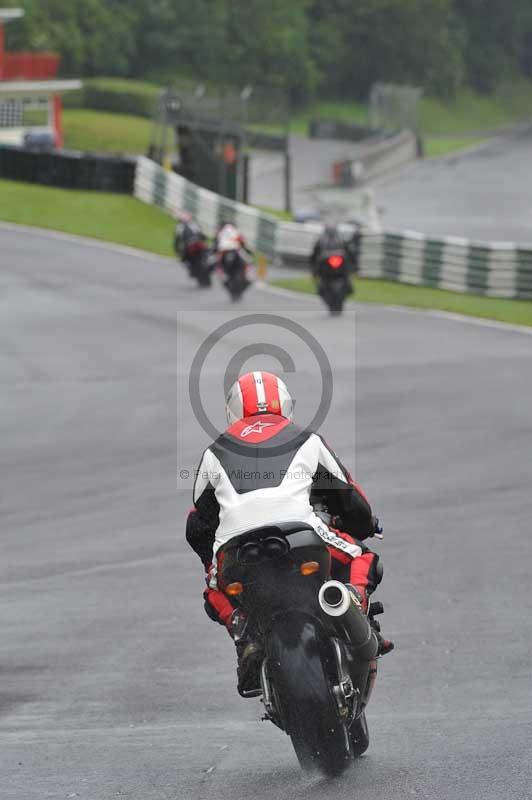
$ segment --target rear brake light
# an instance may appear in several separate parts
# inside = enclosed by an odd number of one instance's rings
[[[344,263],[344,259],[343,256],[335,255],[328,257],[327,262],[333,269],[337,269],[341,267]]]

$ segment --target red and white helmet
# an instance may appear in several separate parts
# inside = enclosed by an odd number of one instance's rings
[[[226,410],[227,420],[230,425],[246,417],[269,413],[280,416],[291,420],[293,412],[293,401],[283,381],[269,372],[258,371],[248,373],[240,377],[233,385],[226,399]]]

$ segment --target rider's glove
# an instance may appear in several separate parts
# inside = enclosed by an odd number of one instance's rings
[[[383,528],[379,521],[379,518],[373,515],[372,520],[372,527],[373,531],[372,536],[381,539],[383,538]]]

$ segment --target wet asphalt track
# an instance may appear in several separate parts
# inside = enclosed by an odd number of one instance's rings
[[[303,779],[286,736],[260,719],[260,703],[236,696],[233,647],[223,630],[209,622],[201,605],[202,571],[184,542],[183,519],[190,504],[189,487],[175,472],[193,467],[208,438],[198,429],[185,396],[190,357],[214,326],[236,314],[219,288],[200,294],[172,263],[32,234],[0,230],[0,408],[1,526],[0,769],[2,800],[44,800],[51,798],[163,800],[269,800],[433,798],[437,800],[519,800],[530,795],[532,723],[531,648],[532,628],[530,520],[532,516],[532,336],[410,312],[365,307],[332,321],[315,302],[252,291],[237,312],[274,312],[299,321],[319,336],[335,368],[334,410],[322,428],[345,461],[353,462],[355,444],[352,360],[356,345],[356,472],[385,523],[385,631],[396,638],[397,651],[384,660],[369,715],[373,741],[370,750],[343,779],[331,782]],[[234,350],[260,337],[249,329],[218,343],[218,355],[205,367],[202,388],[218,415],[223,371]],[[296,394],[300,418],[310,413],[315,361],[293,344],[297,373],[287,377]],[[272,338],[292,349],[285,335]]]
[[[376,190],[377,201],[383,212],[382,219],[384,228],[398,230],[413,230],[437,237],[450,235],[485,241],[504,241],[532,245],[532,195],[530,189],[532,178],[532,127],[521,126],[515,132],[496,138],[468,151],[439,158],[420,161],[384,181]]]

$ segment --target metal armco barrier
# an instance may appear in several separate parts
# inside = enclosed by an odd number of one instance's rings
[[[14,146],[2,146],[0,150],[0,177],[64,188],[85,189],[131,194],[133,191],[136,166],[136,158],[92,153],[82,153],[74,151],[61,151],[37,152]]]
[[[361,273],[367,277],[386,279],[403,283],[433,287],[457,292],[504,298],[532,299],[532,248],[521,247],[511,243],[495,243],[476,242],[456,237],[435,238],[412,232],[365,234],[362,240]]]
[[[365,231],[362,236],[360,271],[362,276],[489,296],[532,300],[532,249],[509,243],[479,243],[455,237],[434,238],[411,232],[387,232]],[[231,219],[236,223],[252,247],[272,260],[279,260],[292,266],[308,266],[308,259],[316,239],[323,227],[319,224],[300,224],[281,221],[252,207],[230,201],[191,183],[174,173],[167,172],[147,158],[140,157],[137,165],[134,194],[139,200],[160,206],[174,216],[181,210],[189,211],[208,235],[214,235],[220,221]]]
[[[181,211],[185,210],[192,214],[207,235],[214,236],[222,221],[231,221],[236,224],[252,247],[272,261],[277,259],[288,265],[306,264],[315,241],[323,227],[320,223],[304,224],[284,222],[251,206],[227,199],[209,190],[198,187],[181,176],[163,169],[154,162],[141,156],[138,160],[134,194],[139,200],[162,207],[175,217]]]
[[[213,236],[222,221],[233,221],[239,228],[251,246],[271,259],[278,253],[279,241],[279,221],[270,215],[265,214],[254,208],[228,199],[206,189],[201,188],[172,172],[167,171],[146,157],[139,157],[137,164],[134,193],[135,197],[147,203],[156,205],[166,210],[175,217],[180,211],[189,211],[208,236]],[[308,245],[304,244],[302,249],[306,250]]]
[[[351,163],[352,172],[360,182],[372,181],[385,174],[415,161],[418,156],[418,144],[417,137],[410,131],[402,131],[402,132],[364,143],[360,143],[359,150]]]
[[[385,133],[345,123],[314,120],[310,122],[310,138],[332,138],[354,141],[353,150],[351,155],[341,161],[334,162],[332,166],[333,179],[336,184],[346,187],[372,181],[389,172],[415,161],[420,156],[419,143],[415,134],[408,130],[392,133]]]

